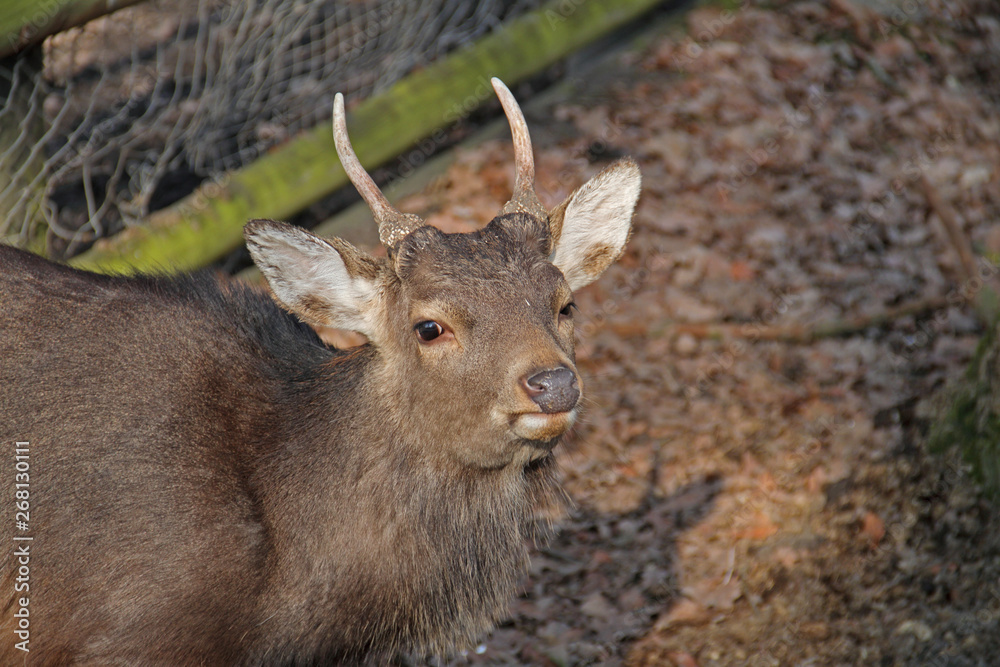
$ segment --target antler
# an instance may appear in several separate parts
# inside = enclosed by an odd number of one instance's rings
[[[503,207],[502,213],[524,212],[533,215],[543,221],[548,221],[548,213],[540,201],[534,189],[534,163],[530,137],[524,117],[518,104],[510,91],[500,79],[493,77],[491,83],[501,103],[510,124],[515,151],[515,185],[512,197]]]
[[[347,131],[343,95],[337,92],[334,100],[333,131],[337,153],[349,179],[369,206],[378,225],[380,241],[386,248],[393,249],[408,233],[426,224],[419,216],[412,214],[403,214],[391,205],[359,161],[350,142]]]

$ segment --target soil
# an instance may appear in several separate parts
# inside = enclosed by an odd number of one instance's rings
[[[766,8],[700,9],[578,84],[572,97],[527,118],[535,139],[540,196],[551,206],[620,155],[634,155],[644,174],[643,192],[627,254],[600,281],[578,294],[578,358],[589,399],[587,416],[560,450],[563,481],[575,509],[555,520],[555,537],[536,552],[509,619],[479,646],[445,664],[616,665],[885,665],[1000,665],[1000,523],[996,506],[979,493],[957,451],[930,455],[923,444],[948,382],[962,373],[984,328],[974,305],[1000,272],[1000,119],[997,83],[1000,3],[903,3],[884,14],[841,0],[832,3],[776,2]],[[468,151],[433,188],[400,204],[448,230],[468,230],[491,218],[510,194],[513,161],[508,141],[492,141]],[[962,262],[962,246],[974,253],[974,266]]]

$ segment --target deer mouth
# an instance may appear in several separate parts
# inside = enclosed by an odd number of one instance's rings
[[[535,441],[551,441],[565,433],[575,422],[578,410],[575,408],[569,411],[559,412],[527,412],[514,415],[511,421],[511,430],[520,438]]]

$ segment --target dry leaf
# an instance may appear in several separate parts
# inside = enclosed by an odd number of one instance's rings
[[[871,511],[867,511],[862,520],[861,534],[867,538],[869,544],[873,549],[878,547],[885,534],[885,528],[884,523],[880,517]]]

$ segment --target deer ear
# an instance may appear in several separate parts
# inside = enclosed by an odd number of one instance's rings
[[[596,280],[621,254],[630,234],[633,214],[639,195],[641,178],[638,166],[630,159],[623,159],[607,168],[580,187],[550,213],[550,234],[552,241],[551,261],[564,275],[573,291]]]
[[[380,266],[373,258],[341,239],[324,239],[292,225],[268,220],[253,220],[245,226],[244,237],[253,260],[266,279],[277,301],[307,323],[356,331],[372,338],[374,333],[374,309]]]

